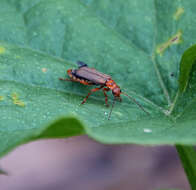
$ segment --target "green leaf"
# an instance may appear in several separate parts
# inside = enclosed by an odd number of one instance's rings
[[[194,147],[188,146],[183,146],[177,145],[176,148],[177,150],[183,165],[184,169],[186,173],[190,184],[193,190],[195,189],[196,185],[196,180],[195,182],[196,176],[196,167],[195,163],[196,159],[196,153]]]
[[[180,92],[184,92],[185,91],[189,81],[189,79],[191,75],[191,71],[196,69],[193,67],[196,62],[196,45],[194,45],[192,46],[185,51],[182,57],[180,64],[180,68],[179,83],[179,88]]]
[[[188,103],[190,105],[194,104],[196,99],[195,96],[195,85],[196,79],[195,75],[196,65],[195,66],[196,58],[196,45],[191,46],[188,50],[186,50],[182,57],[180,64],[179,86],[180,97],[178,101],[178,105],[182,106],[187,107]],[[177,145],[176,148],[180,157],[183,166],[192,189],[196,188],[195,178],[196,180],[196,169],[195,165],[196,157],[196,153],[194,147]],[[193,106],[188,106],[190,107],[187,113],[189,114],[187,119],[191,119],[194,118],[195,113],[195,110]],[[181,93],[186,92],[183,94]]]
[[[53,0],[44,1],[36,0],[0,0],[0,12],[2,16],[0,20],[0,126],[0,155],[4,154],[17,145],[41,138],[60,138],[83,134],[87,134],[93,138],[106,143],[168,144],[196,144],[196,129],[194,125],[196,118],[195,110],[196,101],[194,88],[188,89],[183,95],[179,95],[178,90],[179,63],[182,54],[192,43],[196,36],[196,28],[193,24],[196,19],[195,9],[196,1],[175,1],[165,0],[164,2],[151,0],[146,1],[130,0],[125,1],[99,0],[75,0],[71,1]],[[117,102],[112,113],[111,120],[107,120],[110,109],[104,106],[104,97],[102,92],[94,93],[83,106],[79,105],[91,88],[77,83],[59,81],[59,77],[67,77],[66,70],[77,67],[75,62],[79,60],[85,62],[91,67],[110,75],[123,91],[135,98],[150,114],[150,117],[124,95],[122,103]],[[110,105],[114,97],[108,92]],[[191,79],[193,87],[195,80]]]

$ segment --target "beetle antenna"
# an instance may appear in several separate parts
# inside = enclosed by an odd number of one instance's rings
[[[147,112],[141,104],[137,101],[136,100],[136,99],[130,96],[124,92],[121,92],[122,94],[126,96],[139,106],[139,108],[145,112],[146,114],[150,115],[149,112]]]
[[[116,98],[114,97],[112,105],[108,118],[108,120],[110,120],[111,114],[115,104]]]

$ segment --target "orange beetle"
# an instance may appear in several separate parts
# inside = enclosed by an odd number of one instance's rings
[[[108,107],[108,98],[106,92],[111,90],[114,97],[114,99],[111,110],[109,114],[108,119],[110,119],[111,113],[114,106],[115,101],[117,98],[120,102],[121,100],[120,94],[121,95],[122,94],[126,96],[136,103],[142,110],[148,114],[149,114],[134,98],[121,91],[120,87],[118,86],[114,80],[112,80],[111,76],[105,74],[100,72],[93,68],[89,68],[88,65],[80,61],[77,62],[78,66],[78,69],[71,69],[67,70],[67,73],[70,78],[70,79],[59,78],[60,80],[69,81],[78,82],[85,85],[95,85],[99,86],[99,87],[92,89],[84,99],[81,104],[84,104],[92,93],[102,89],[105,97],[105,102]]]

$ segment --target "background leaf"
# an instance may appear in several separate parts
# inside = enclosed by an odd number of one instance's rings
[[[196,178],[195,174],[196,176],[196,168],[195,164],[196,156],[195,148],[190,146],[182,146],[178,145],[177,147],[176,145],[176,148],[180,157],[183,166],[189,181],[190,185],[192,189],[195,189],[196,185],[195,178]]]
[[[109,143],[167,144],[196,144],[195,136],[196,130],[194,126],[195,112],[194,99],[190,104],[186,103],[194,96],[196,92],[192,90],[183,97],[178,97],[178,88],[179,64],[182,53],[191,45],[195,38],[196,30],[194,25],[196,18],[195,7],[196,1],[174,1],[166,0],[162,1],[148,0],[141,1],[131,0],[106,1],[75,0],[71,1],[63,0],[50,0],[46,1],[36,0],[0,0],[0,12],[3,16],[0,20],[0,118],[0,151],[1,155],[18,145],[39,138],[49,138],[66,137],[85,133],[102,142]],[[111,75],[112,77],[123,90],[138,100],[152,116],[148,116],[127,98],[123,96],[123,102],[116,104],[110,121],[107,120],[109,109],[104,106],[104,98],[102,92],[92,95],[84,106],[79,105],[90,88],[79,84],[59,81],[58,77],[66,77],[66,69],[77,67],[74,63],[79,60],[84,61],[91,67]],[[112,100],[112,96],[109,92],[109,99]]]
[[[179,82],[179,89],[182,93],[183,92],[185,91],[187,86],[191,79],[190,80],[191,74],[192,69],[194,72],[195,68],[194,66],[196,59],[196,45],[194,45],[192,46],[185,51],[182,57],[180,65],[180,69],[181,73],[180,71]]]

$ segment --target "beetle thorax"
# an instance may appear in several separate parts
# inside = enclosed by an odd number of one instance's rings
[[[112,90],[113,95],[116,97],[120,97],[121,91],[120,87],[113,81],[115,80],[109,80],[106,82],[106,86],[111,90]]]

